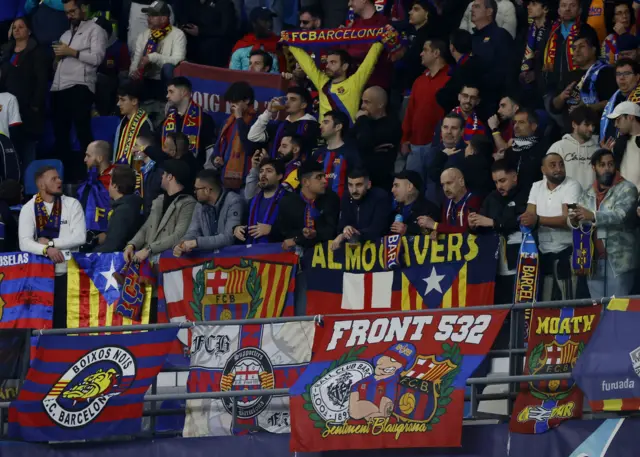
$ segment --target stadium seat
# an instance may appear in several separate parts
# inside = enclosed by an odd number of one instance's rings
[[[54,166],[63,180],[64,178],[64,170],[62,162],[57,159],[45,159],[43,160],[35,160],[28,165],[24,174],[24,191],[26,195],[35,195],[38,191],[35,181],[35,175],[38,169],[44,166]]]

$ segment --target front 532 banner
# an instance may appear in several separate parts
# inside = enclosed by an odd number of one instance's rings
[[[427,236],[404,237],[394,236],[384,237],[381,243],[347,244],[341,249],[333,251],[329,248],[330,243],[319,243],[303,257],[308,284],[307,301],[307,314],[341,314],[357,312],[397,311],[463,307],[489,304],[493,303],[496,268],[497,237],[490,235],[478,236],[467,234],[442,234],[435,241]]]
[[[330,450],[461,446],[465,382],[484,359],[501,327],[508,310],[474,311],[470,309],[462,311],[427,312],[410,315],[400,313],[351,319],[329,316],[324,318],[323,326],[316,328],[312,359],[306,370],[290,390],[291,401],[291,451],[316,452]]]

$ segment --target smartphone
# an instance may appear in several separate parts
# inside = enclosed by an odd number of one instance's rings
[[[567,206],[568,208],[573,210],[577,209],[577,203],[572,203],[574,204],[568,204]]]

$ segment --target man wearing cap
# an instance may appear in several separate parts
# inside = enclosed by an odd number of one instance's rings
[[[571,131],[569,115],[576,106],[583,104],[589,107],[597,113],[601,112],[616,89],[614,69],[598,59],[598,43],[597,36],[592,29],[583,28],[575,38],[573,49],[573,61],[577,68],[569,72],[561,79],[559,93],[553,98],[551,106],[552,112],[563,115],[565,132]]]
[[[164,251],[177,245],[185,234],[190,224],[196,204],[195,198],[184,190],[185,185],[188,181],[190,173],[188,167],[184,162],[177,160],[170,160],[163,163],[162,188],[167,195],[161,195],[153,201],[149,217],[131,241],[127,243],[124,253],[125,260],[141,262],[152,256],[156,258]]]
[[[439,209],[435,204],[424,198],[423,187],[423,181],[419,173],[415,171],[406,170],[397,174],[394,180],[392,191],[394,199],[393,205],[394,209],[393,215],[394,219],[389,230],[392,234],[407,235],[407,236],[423,234],[423,229],[419,226],[418,221],[421,217],[426,216],[439,221]]]
[[[349,413],[352,418],[357,420],[389,417],[393,411],[397,387],[401,372],[412,367],[416,358],[416,348],[412,343],[401,342],[392,345],[389,349],[373,358],[374,370],[373,374],[352,385],[349,400]]]
[[[298,170],[300,182],[300,193],[293,192],[286,195],[280,200],[278,213],[274,228],[275,232],[285,240],[282,244],[283,249],[287,250],[296,246],[310,247],[317,243],[332,240],[336,234],[340,209],[340,201],[337,195],[327,188],[327,180],[325,171],[321,163],[311,160],[306,160]]]
[[[616,82],[618,89],[609,100],[605,107],[601,118],[599,136],[603,145],[616,139],[618,134],[613,121],[612,123],[608,116],[613,112],[614,108],[624,101],[631,101],[635,103],[640,103],[640,64],[636,60],[620,57],[615,64],[615,68]]]
[[[147,14],[148,29],[138,36],[129,71],[130,78],[138,80],[144,80],[144,86],[147,92],[147,98],[163,99],[167,82],[173,77],[173,69],[186,58],[186,49],[187,43],[185,33],[178,28],[171,26],[169,18],[171,13],[168,4],[160,0],[156,0],[147,8],[143,8],[142,12]]]
[[[633,46],[637,48],[636,39],[636,26],[632,24],[632,17],[633,11],[630,3],[619,1],[614,5],[613,32],[603,40],[601,48],[601,53],[603,60],[607,61],[610,65],[614,65],[619,56],[620,44],[626,47]]]
[[[247,34],[238,41],[233,48],[229,68],[233,70],[248,71],[250,66],[250,55],[252,51],[261,49],[269,53],[273,59],[273,65],[271,69],[271,73],[279,74],[281,69],[286,70],[286,64],[283,55],[277,48],[279,37],[273,33],[273,19],[276,14],[269,9],[264,7],[256,7],[250,12],[249,19],[252,29],[252,33]]]
[[[620,164],[620,172],[623,178],[630,181],[640,190],[640,107],[635,102],[625,101],[617,105],[608,118],[615,121],[615,126],[618,130],[620,136],[615,141],[613,149],[614,155],[618,164]]]

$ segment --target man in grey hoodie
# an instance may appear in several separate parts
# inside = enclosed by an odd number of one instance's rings
[[[233,227],[240,225],[242,220],[243,202],[242,197],[235,193],[224,189],[218,172],[214,170],[202,170],[197,175],[194,189],[198,202],[192,216],[191,223],[181,242],[174,247],[173,254],[178,257],[193,250],[213,250],[232,245],[234,241]]]
[[[584,190],[592,186],[594,179],[594,173],[591,163],[591,158],[594,152],[600,148],[598,141],[598,137],[593,135],[599,124],[597,114],[589,107],[582,105],[575,108],[571,113],[569,117],[572,127],[572,133],[566,134],[549,148],[546,154],[555,153],[562,157],[565,165],[566,175],[578,181]]]

